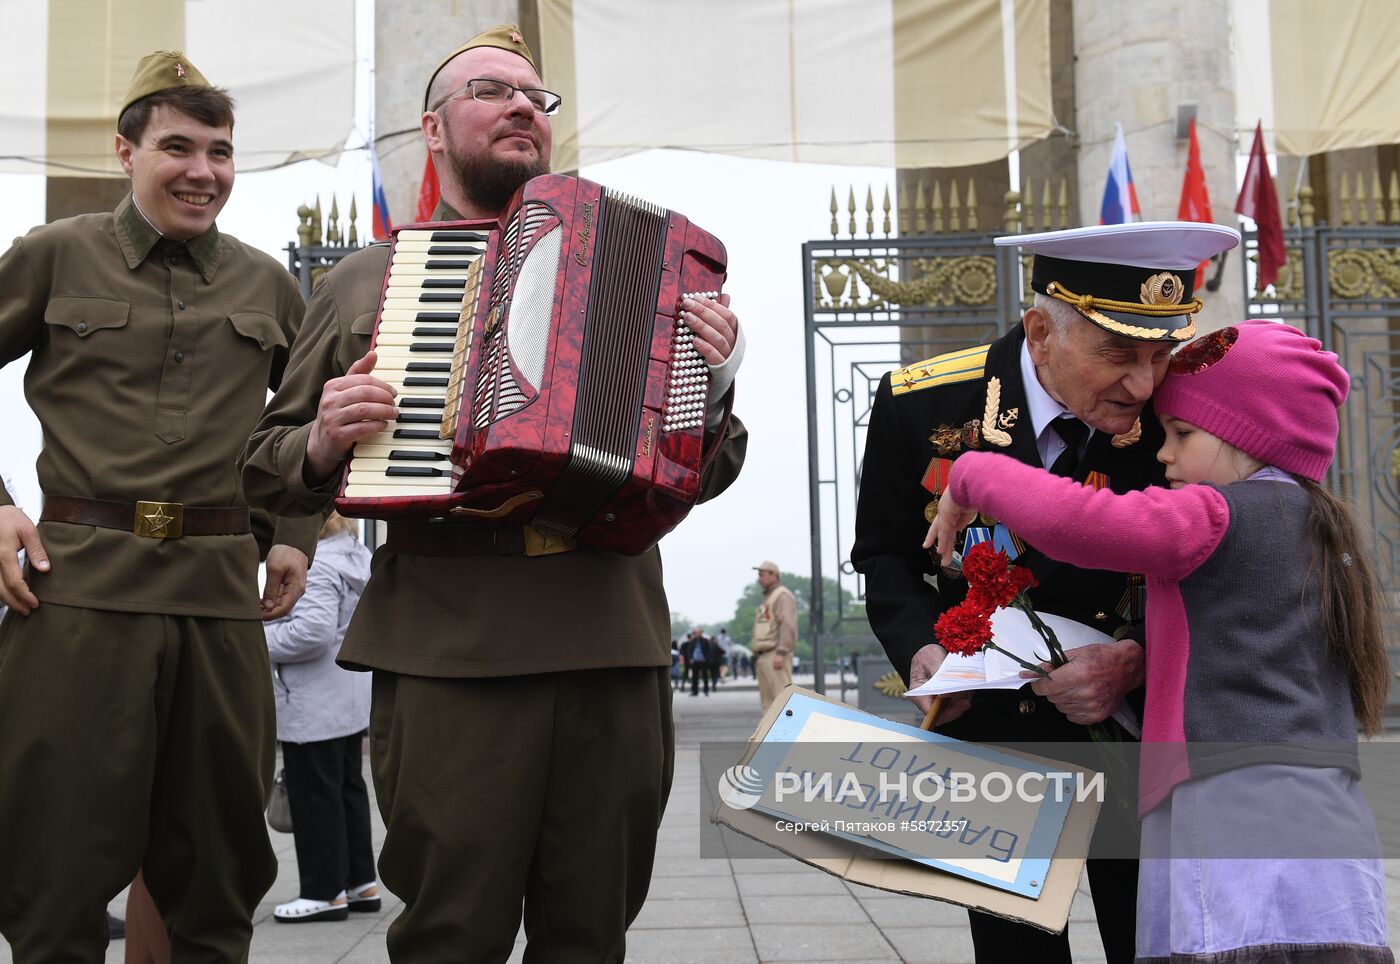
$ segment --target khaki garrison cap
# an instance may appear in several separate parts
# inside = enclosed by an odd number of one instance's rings
[[[440,62],[430,76],[425,86],[423,108],[425,112],[429,110],[428,98],[435,78],[448,63],[459,55],[471,49],[483,47],[493,47],[514,53],[522,57],[534,68],[536,64],[519,28],[514,24],[506,24],[493,27],[475,36],[459,47]]]
[[[201,72],[179,51],[157,51],[146,56],[139,62],[117,118],[136,101],[164,90],[179,87],[212,87]]]
[[[780,570],[777,564],[771,561],[763,561],[760,565],[753,568],[760,572],[768,571],[776,574],[780,574]]]

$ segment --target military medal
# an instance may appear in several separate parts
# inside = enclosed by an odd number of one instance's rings
[[[934,457],[928,465],[921,479],[920,485],[931,493],[934,498],[925,506],[924,513],[926,521],[932,524],[937,513],[939,500],[947,485],[953,461],[944,458]]]
[[[980,444],[980,419],[971,419],[960,427],[942,424],[929,437],[929,441],[940,455],[954,454],[963,449],[977,449]]]

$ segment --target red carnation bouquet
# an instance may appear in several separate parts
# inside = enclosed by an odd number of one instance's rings
[[[1023,567],[1013,566],[1004,551],[994,549],[989,542],[981,542],[970,548],[962,557],[962,574],[968,584],[968,592],[963,602],[945,611],[936,622],[934,630],[937,641],[952,654],[973,655],[985,649],[994,649],[1009,657],[1027,670],[1044,677],[1050,675],[1039,667],[997,646],[993,640],[990,620],[993,613],[1009,606],[1023,611],[1048,646],[1054,666],[1065,663],[1065,656],[1054,631],[1041,620],[1030,602],[1028,590],[1037,584],[1033,572]]]
[[[1029,598],[1028,590],[1038,585],[1030,569],[1012,565],[1004,550],[994,550],[990,542],[980,542],[962,555],[962,574],[968,584],[968,592],[963,602],[945,611],[935,623],[934,630],[937,641],[952,654],[973,655],[985,649],[994,649],[1009,657],[1028,671],[1047,679],[1051,675],[1038,665],[1030,663],[996,645],[992,638],[991,615],[999,609],[1013,607],[1022,611],[1046,644],[1053,668],[1065,664],[1067,659],[1055,633],[1037,614]],[[1093,739],[1099,742],[1119,742],[1123,737],[1112,719],[1087,726]]]

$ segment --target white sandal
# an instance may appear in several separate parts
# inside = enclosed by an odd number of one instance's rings
[[[353,912],[378,912],[381,908],[381,899],[377,887],[377,881],[372,881],[350,889],[347,893],[348,903],[348,911]]]
[[[274,910],[274,919],[279,922],[295,923],[321,921],[342,921],[348,918],[348,909],[347,894],[343,891],[331,902],[299,898],[291,902],[277,905]]]

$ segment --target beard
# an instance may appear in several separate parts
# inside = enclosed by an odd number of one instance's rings
[[[459,154],[450,147],[447,156],[457,180],[467,200],[479,209],[497,212],[502,211],[516,191],[530,179],[549,172],[549,161],[540,155],[533,160],[517,159],[511,156],[498,156],[486,151],[476,154]]]

